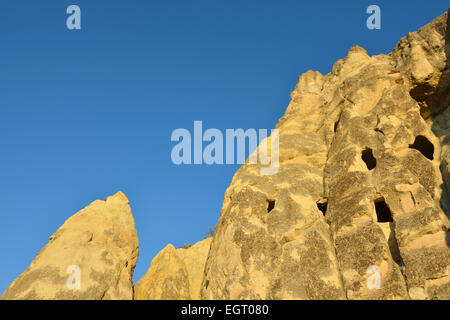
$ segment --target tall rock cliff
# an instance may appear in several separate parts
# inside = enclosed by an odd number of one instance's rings
[[[325,75],[310,71],[300,76],[285,115],[278,121],[280,166],[275,176],[260,175],[260,166],[247,163],[239,169],[225,195],[223,206],[207,258],[200,293],[201,299],[415,299],[450,299],[449,226],[448,216],[449,160],[450,49],[448,12],[426,26],[402,39],[390,55],[368,56],[365,50],[357,46],[351,49],[346,58],[335,63],[331,73]],[[189,277],[188,268],[180,268],[180,274],[153,269],[143,278],[153,278],[165,284],[176,276]],[[380,276],[379,287],[367,285],[376,270]],[[173,298],[185,299],[187,290],[180,290]],[[175,251],[167,247],[163,252],[168,255]],[[165,285],[164,292],[176,292]],[[160,255],[151,263],[159,264]]]
[[[97,200],[70,218],[50,237],[50,241],[38,254],[31,264],[6,290],[0,299],[7,300],[16,299],[63,300],[81,299],[85,300],[133,299],[133,285],[132,278],[138,255],[138,238],[128,201],[124,194],[120,192],[104,201]]]

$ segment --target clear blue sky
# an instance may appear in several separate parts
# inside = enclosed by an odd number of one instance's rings
[[[201,120],[206,128],[273,128],[289,103],[289,95],[296,83],[298,75],[310,69],[328,73],[336,60],[344,57],[352,45],[359,44],[371,54],[389,53],[400,38],[430,21],[448,8],[448,0],[418,1],[268,1],[232,0],[150,1],[63,0],[27,1],[2,1],[0,16],[0,293],[26,268],[51,235],[69,217],[96,199],[103,199],[121,189],[130,200],[140,240],[140,254],[135,276],[135,282],[145,273],[154,255],[168,243],[180,246],[201,240],[206,230],[217,222],[225,190],[238,166],[176,166],[171,163],[171,132],[177,128],[192,128],[194,120]],[[80,5],[82,12],[82,31],[69,31],[66,27],[66,8],[71,4]],[[365,9],[371,4],[378,4],[382,11],[382,30],[367,30]]]

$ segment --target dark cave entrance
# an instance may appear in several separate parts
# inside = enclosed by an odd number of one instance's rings
[[[275,200],[266,200],[268,201],[267,212],[268,213],[269,213],[274,209],[275,205]]]
[[[384,199],[385,198],[383,198],[374,201],[377,218],[377,222],[383,223],[384,222],[393,222],[393,220],[391,212],[389,208]]]
[[[364,161],[369,171],[375,168],[377,163],[376,158],[374,157],[372,149],[368,148],[366,148],[362,151],[361,156],[362,160]]]
[[[415,149],[419,151],[427,158],[431,160],[435,159],[434,158],[434,145],[425,137],[421,135],[420,135],[415,138],[414,144],[409,145],[409,148]]]

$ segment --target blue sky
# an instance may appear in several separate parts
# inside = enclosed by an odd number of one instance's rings
[[[252,1],[194,0],[190,1],[82,0],[65,1],[61,0],[29,1],[16,0],[3,3],[0,13],[0,202],[0,294],[29,265],[37,253],[48,241],[49,236],[72,215],[96,199],[103,199],[121,189],[130,200],[140,241],[140,256],[135,272],[135,282],[145,273],[154,255],[168,243],[180,246],[201,240],[206,230],[217,223],[224,193],[239,165],[175,166],[171,161],[171,132],[177,128],[193,129],[193,120],[202,120],[204,128],[273,128],[286,109],[298,76],[311,68],[327,74],[336,60],[344,57],[352,45],[359,44],[371,54],[389,53],[401,37],[432,20],[448,8],[448,0],[418,1]],[[66,27],[66,8],[73,3],[81,7],[83,29],[70,31]],[[371,4],[380,5],[382,14],[382,30],[366,29],[366,8]]]

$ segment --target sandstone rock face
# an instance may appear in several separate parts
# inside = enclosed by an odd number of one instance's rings
[[[205,263],[209,250],[212,238],[209,237],[189,247],[176,249],[170,244],[165,247],[152,261],[149,270],[135,285],[135,300],[174,300],[189,299],[196,300],[200,299],[200,289],[203,277]]]
[[[446,108],[450,103],[450,87],[449,50],[450,42],[448,13],[437,18],[428,25],[420,29],[416,32],[410,33],[398,43],[391,55],[395,59],[396,68],[400,69],[406,86],[410,91],[411,96],[419,103],[422,115],[426,118]]]
[[[450,202],[449,198],[450,192],[450,108],[446,108],[445,110],[432,118],[428,120],[429,123],[432,129],[435,134],[439,139],[441,147],[441,157],[440,155],[441,166],[440,166],[442,174],[443,180],[442,190],[441,205],[447,213],[448,217],[450,214]]]
[[[448,200],[444,189],[448,189],[448,133],[449,77],[448,58],[449,43],[448,12],[425,27],[401,40],[392,54],[369,57],[361,47],[352,48],[345,59],[336,62],[331,73],[326,75],[309,71],[300,77],[285,115],[279,121],[280,166],[277,175],[260,176],[258,166],[247,164],[239,169],[225,195],[223,206],[206,264],[201,293],[203,299],[412,299],[450,298],[448,219]],[[371,286],[373,270],[378,270],[380,286]]]
[[[38,254],[31,264],[6,290],[1,298],[6,300],[15,299],[90,299],[96,300],[105,299],[133,299],[132,278],[138,255],[138,238],[128,200],[123,193],[119,192],[103,201],[97,200],[70,218],[50,237],[50,241]],[[73,278],[78,274],[79,278]]]

